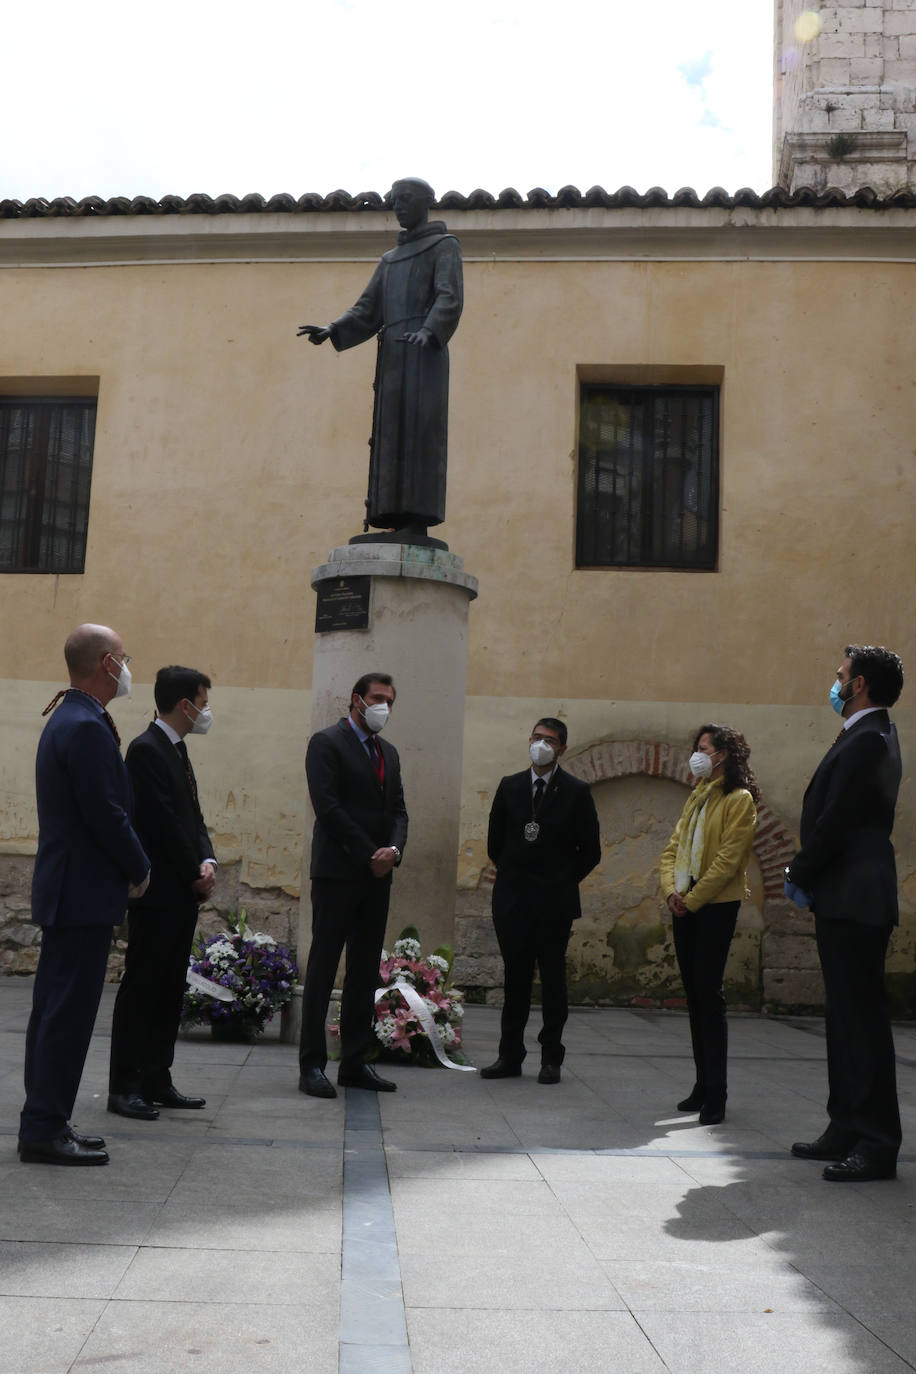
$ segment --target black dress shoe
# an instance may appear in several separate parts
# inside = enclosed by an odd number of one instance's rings
[[[690,1094],[684,1099],[677,1103],[677,1110],[683,1112],[697,1112],[703,1107],[705,1098],[705,1089],[696,1084]]]
[[[699,1117],[699,1124],[704,1125],[715,1125],[720,1124],[724,1121],[725,1115],[725,1102],[721,1100],[715,1101],[707,1101],[700,1110]]]
[[[837,1161],[845,1160],[851,1149],[851,1143],[843,1141],[841,1137],[834,1135],[828,1130],[815,1140],[811,1142],[795,1142],[791,1147],[791,1153],[794,1157],[810,1160]]]
[[[823,1170],[824,1180],[831,1181],[861,1182],[892,1179],[896,1177],[896,1159],[873,1155],[854,1149],[842,1162],[830,1163]]]
[[[300,1074],[299,1085],[299,1091],[314,1097],[329,1099],[337,1096],[336,1090],[321,1069],[316,1066],[307,1068]]]
[[[68,1133],[70,1138],[80,1145],[91,1150],[99,1150],[104,1149],[106,1144],[105,1139],[100,1136],[83,1134],[75,1130],[73,1127],[68,1127]]]
[[[483,1079],[498,1079],[522,1076],[521,1063],[513,1063],[499,1057],[494,1063],[479,1070],[479,1076]]]
[[[109,1163],[109,1155],[103,1150],[89,1148],[80,1143],[69,1133],[52,1140],[37,1142],[20,1142],[19,1153],[21,1162],[51,1164],[69,1166],[82,1166],[103,1165]]]
[[[397,1083],[381,1078],[369,1064],[361,1064],[345,1069],[341,1067],[338,1072],[337,1082],[339,1086],[363,1089],[379,1092],[394,1092],[397,1088]]]
[[[145,1120],[157,1120],[160,1114],[158,1109],[136,1092],[128,1093],[110,1093],[107,1102],[107,1110],[112,1113],[120,1115],[127,1118]]]
[[[206,1099],[201,1097],[184,1095],[170,1084],[165,1090],[145,1094],[145,1100],[159,1107],[167,1107],[179,1109],[202,1109],[206,1104]]]
[[[558,1084],[561,1080],[561,1066],[552,1064],[543,1064],[540,1069],[537,1080],[539,1084]]]

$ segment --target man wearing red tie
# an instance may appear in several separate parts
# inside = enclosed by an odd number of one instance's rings
[[[328,1006],[340,957],[346,947],[346,971],[342,994],[340,1025],[341,1057],[337,1085],[374,1091],[395,1091],[395,1084],[380,1077],[364,1059],[372,1035],[373,1003],[387,920],[393,870],[401,861],[408,826],[397,749],[379,737],[389,718],[396,694],[391,675],[370,672],[359,679],[351,691],[349,715],[311,737],[306,754],[306,776],[315,817],[311,855],[312,941],[304,977],[299,1090],[314,1097],[333,1098],[337,1092],[324,1073],[327,1061],[325,1026]]]

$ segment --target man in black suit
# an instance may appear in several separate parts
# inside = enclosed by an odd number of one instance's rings
[[[529,1014],[535,964],[539,969],[542,995],[541,1066],[537,1081],[543,1084],[558,1084],[565,1053],[561,1035],[568,1015],[565,956],[573,920],[581,915],[579,884],[601,860],[598,814],[588,785],[558,768],[567,745],[567,725],[556,718],[543,718],[534,725],[529,741],[530,769],[501,779],[491,808],[487,850],[497,872],[492,901],[493,920],[504,964],[504,1001],[498,1059],[480,1072],[483,1079],[518,1077],[525,1054],[524,1033]]]
[[[64,650],[71,686],[57,695],[44,714],[61,702],[43,730],[37,751],[36,778],[39,836],[31,896],[32,918],[43,930],[25,1046],[25,1103],[21,1114],[19,1151],[22,1162],[68,1165],[97,1165],[109,1162],[102,1137],[79,1135],[69,1124],[101,996],[113,927],[121,922],[128,897],[142,895],[149,878],[150,861],[132,825],[130,788],[115,726],[105,707],[112,699],[129,693],[130,673],[120,636],[108,627],[84,623],[68,637]]]
[[[205,1105],[205,1098],[184,1096],[172,1083],[171,1072],[198,906],[209,897],[214,887],[216,862],[198,800],[197,787],[184,738],[189,734],[205,734],[213,721],[208,702],[210,679],[197,670],[172,665],[158,671],[153,691],[158,716],[130,745],[125,759],[135,798],[136,829],[152,861],[151,883],[143,896],[130,904],[125,968],[115,1004],[112,1028],[108,1111],[134,1119],[155,1120],[161,1106],[197,1110]]]
[[[894,1045],[885,985],[885,957],[892,929],[898,919],[896,868],[891,836],[902,769],[897,734],[886,709],[897,701],[904,681],[901,659],[883,647],[847,646],[830,695],[832,706],[844,717],[844,728],[816,770],[804,796],[801,823],[801,848],[786,870],[786,895],[799,906],[811,906],[825,987],[829,1126],[817,1140],[792,1145],[796,1157],[828,1161],[823,1177],[833,1182],[893,1178],[902,1135],[896,1088]]]
[[[380,1077],[363,1059],[372,1034],[373,1004],[386,926],[393,868],[400,864],[407,835],[407,820],[397,749],[379,738],[396,699],[391,676],[373,672],[360,678],[351,692],[349,715],[311,737],[306,754],[306,775],[315,818],[310,865],[313,930],[304,983],[300,1053],[300,1091],[315,1097],[332,1098],[337,1094],[324,1072],[327,1061],[325,1021],[341,952],[346,946],[346,971],[341,1000],[339,1086],[394,1092],[397,1085]]]

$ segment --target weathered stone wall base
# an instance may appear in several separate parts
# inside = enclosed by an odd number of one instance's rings
[[[220,865],[215,902],[206,904],[200,911],[197,931],[210,935],[226,928],[226,919],[245,909],[251,928],[271,935],[281,944],[294,946],[298,917],[298,894],[292,897],[282,889],[254,889],[240,879],[241,863]],[[0,973],[26,975],[34,973],[37,966],[41,932],[31,921],[29,899],[33,862],[32,857],[0,855]],[[120,981],[126,947],[126,925],[116,929],[108,962],[108,981]]]

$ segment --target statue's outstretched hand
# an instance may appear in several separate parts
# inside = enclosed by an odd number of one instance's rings
[[[405,333],[400,340],[409,344],[416,345],[423,347],[429,347],[434,341],[434,337],[431,331],[427,327],[422,327],[414,332]]]
[[[297,337],[308,336],[311,343],[315,345],[319,345],[326,341],[330,336],[330,327],[311,325],[307,324],[300,326],[297,332]]]

